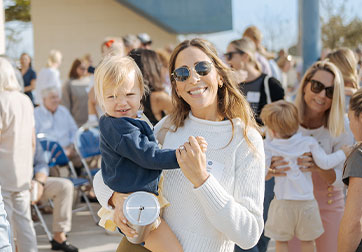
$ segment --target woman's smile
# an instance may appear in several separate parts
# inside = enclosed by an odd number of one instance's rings
[[[317,103],[319,105],[324,106],[325,102],[326,101],[316,98],[314,99],[313,99],[315,103]]]
[[[200,96],[205,93],[205,92],[207,89],[207,87],[195,87],[197,88],[193,88],[186,93],[188,93],[192,96]]]

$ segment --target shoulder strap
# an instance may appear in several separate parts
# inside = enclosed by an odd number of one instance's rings
[[[264,79],[264,90],[266,94],[267,105],[268,104],[270,104],[272,102],[271,99],[269,86],[269,82],[270,76],[266,75]]]

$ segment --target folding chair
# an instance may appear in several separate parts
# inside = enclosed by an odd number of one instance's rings
[[[39,223],[35,222],[34,225],[35,226],[39,224],[42,226],[47,236],[49,241],[52,241],[52,235],[48,228],[46,223],[40,211],[39,207],[35,204],[31,204],[31,206],[34,210],[35,211],[37,216],[39,219]]]
[[[87,177],[92,185],[94,175],[99,171],[99,168],[93,169],[91,171],[86,159],[96,157],[101,155],[100,150],[100,135],[99,128],[95,125],[84,125],[78,129],[75,136],[74,146],[81,159],[81,161],[85,169]]]
[[[82,178],[78,178],[74,168],[73,163],[69,160],[60,144],[57,142],[46,137],[45,134],[40,133],[37,136],[42,147],[44,151],[45,158],[48,162],[49,169],[56,166],[68,166],[70,170],[70,174],[71,176],[67,178],[72,181],[75,189],[77,189],[77,201],[79,197],[78,192],[84,200],[86,204],[86,206],[75,209],[73,209],[73,212],[77,212],[88,208],[96,224],[98,223],[98,219],[95,214],[91,206],[90,202],[88,198],[84,192],[81,187],[84,186],[89,185],[88,179]]]

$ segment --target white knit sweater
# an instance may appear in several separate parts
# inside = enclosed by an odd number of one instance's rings
[[[196,118],[190,113],[183,127],[174,132],[168,132],[164,141],[164,148],[177,148],[188,140],[188,136],[203,136],[208,143],[207,162],[211,175],[203,185],[195,189],[180,170],[172,170],[164,171],[164,196],[170,201],[171,205],[165,209],[163,217],[177,236],[185,252],[234,252],[234,243],[245,249],[253,247],[257,242],[263,230],[263,201],[264,193],[265,163],[262,138],[255,129],[249,129],[248,136],[257,151],[251,150],[242,134],[243,125],[239,119],[233,120],[235,128],[233,140],[229,143],[232,135],[232,127],[229,121],[216,122],[203,120]],[[94,187],[98,200],[104,207],[108,207],[108,201],[113,192],[104,185],[100,172],[94,178]],[[155,127],[155,134],[162,126],[164,119]]]

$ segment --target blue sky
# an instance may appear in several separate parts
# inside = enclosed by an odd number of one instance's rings
[[[250,1],[244,0],[233,0],[233,31],[216,34],[207,35],[206,38],[207,38],[213,41],[221,51],[225,50],[227,45],[231,40],[239,38],[247,26],[256,25],[262,31],[264,38],[263,43],[268,49],[277,50],[284,48],[289,48],[297,43],[298,29],[298,0],[254,0]],[[320,15],[325,18],[329,16],[326,10],[326,4],[331,4],[333,13],[337,13],[339,10],[342,3],[345,3],[346,9],[345,13],[346,13],[345,21],[347,22],[356,17],[362,18],[362,0],[320,0]]]
[[[276,50],[283,48],[288,48],[297,43],[298,29],[298,0],[254,0],[250,1],[244,0],[232,0],[233,6],[233,23],[234,27],[233,31],[224,32],[202,36],[214,42],[220,51],[225,51],[227,44],[231,41],[240,37],[245,28],[251,25],[255,25],[259,27],[264,36],[263,44],[269,49]],[[347,22],[355,17],[362,18],[362,0],[319,0],[321,4],[320,10],[320,14],[323,18],[328,16],[325,7],[326,3],[332,4],[332,11],[337,12],[342,3],[345,2],[346,8],[346,14],[345,21]],[[21,52],[27,52],[33,54],[32,30],[30,25],[23,32],[23,40],[14,51],[8,52],[10,56],[18,57]]]

